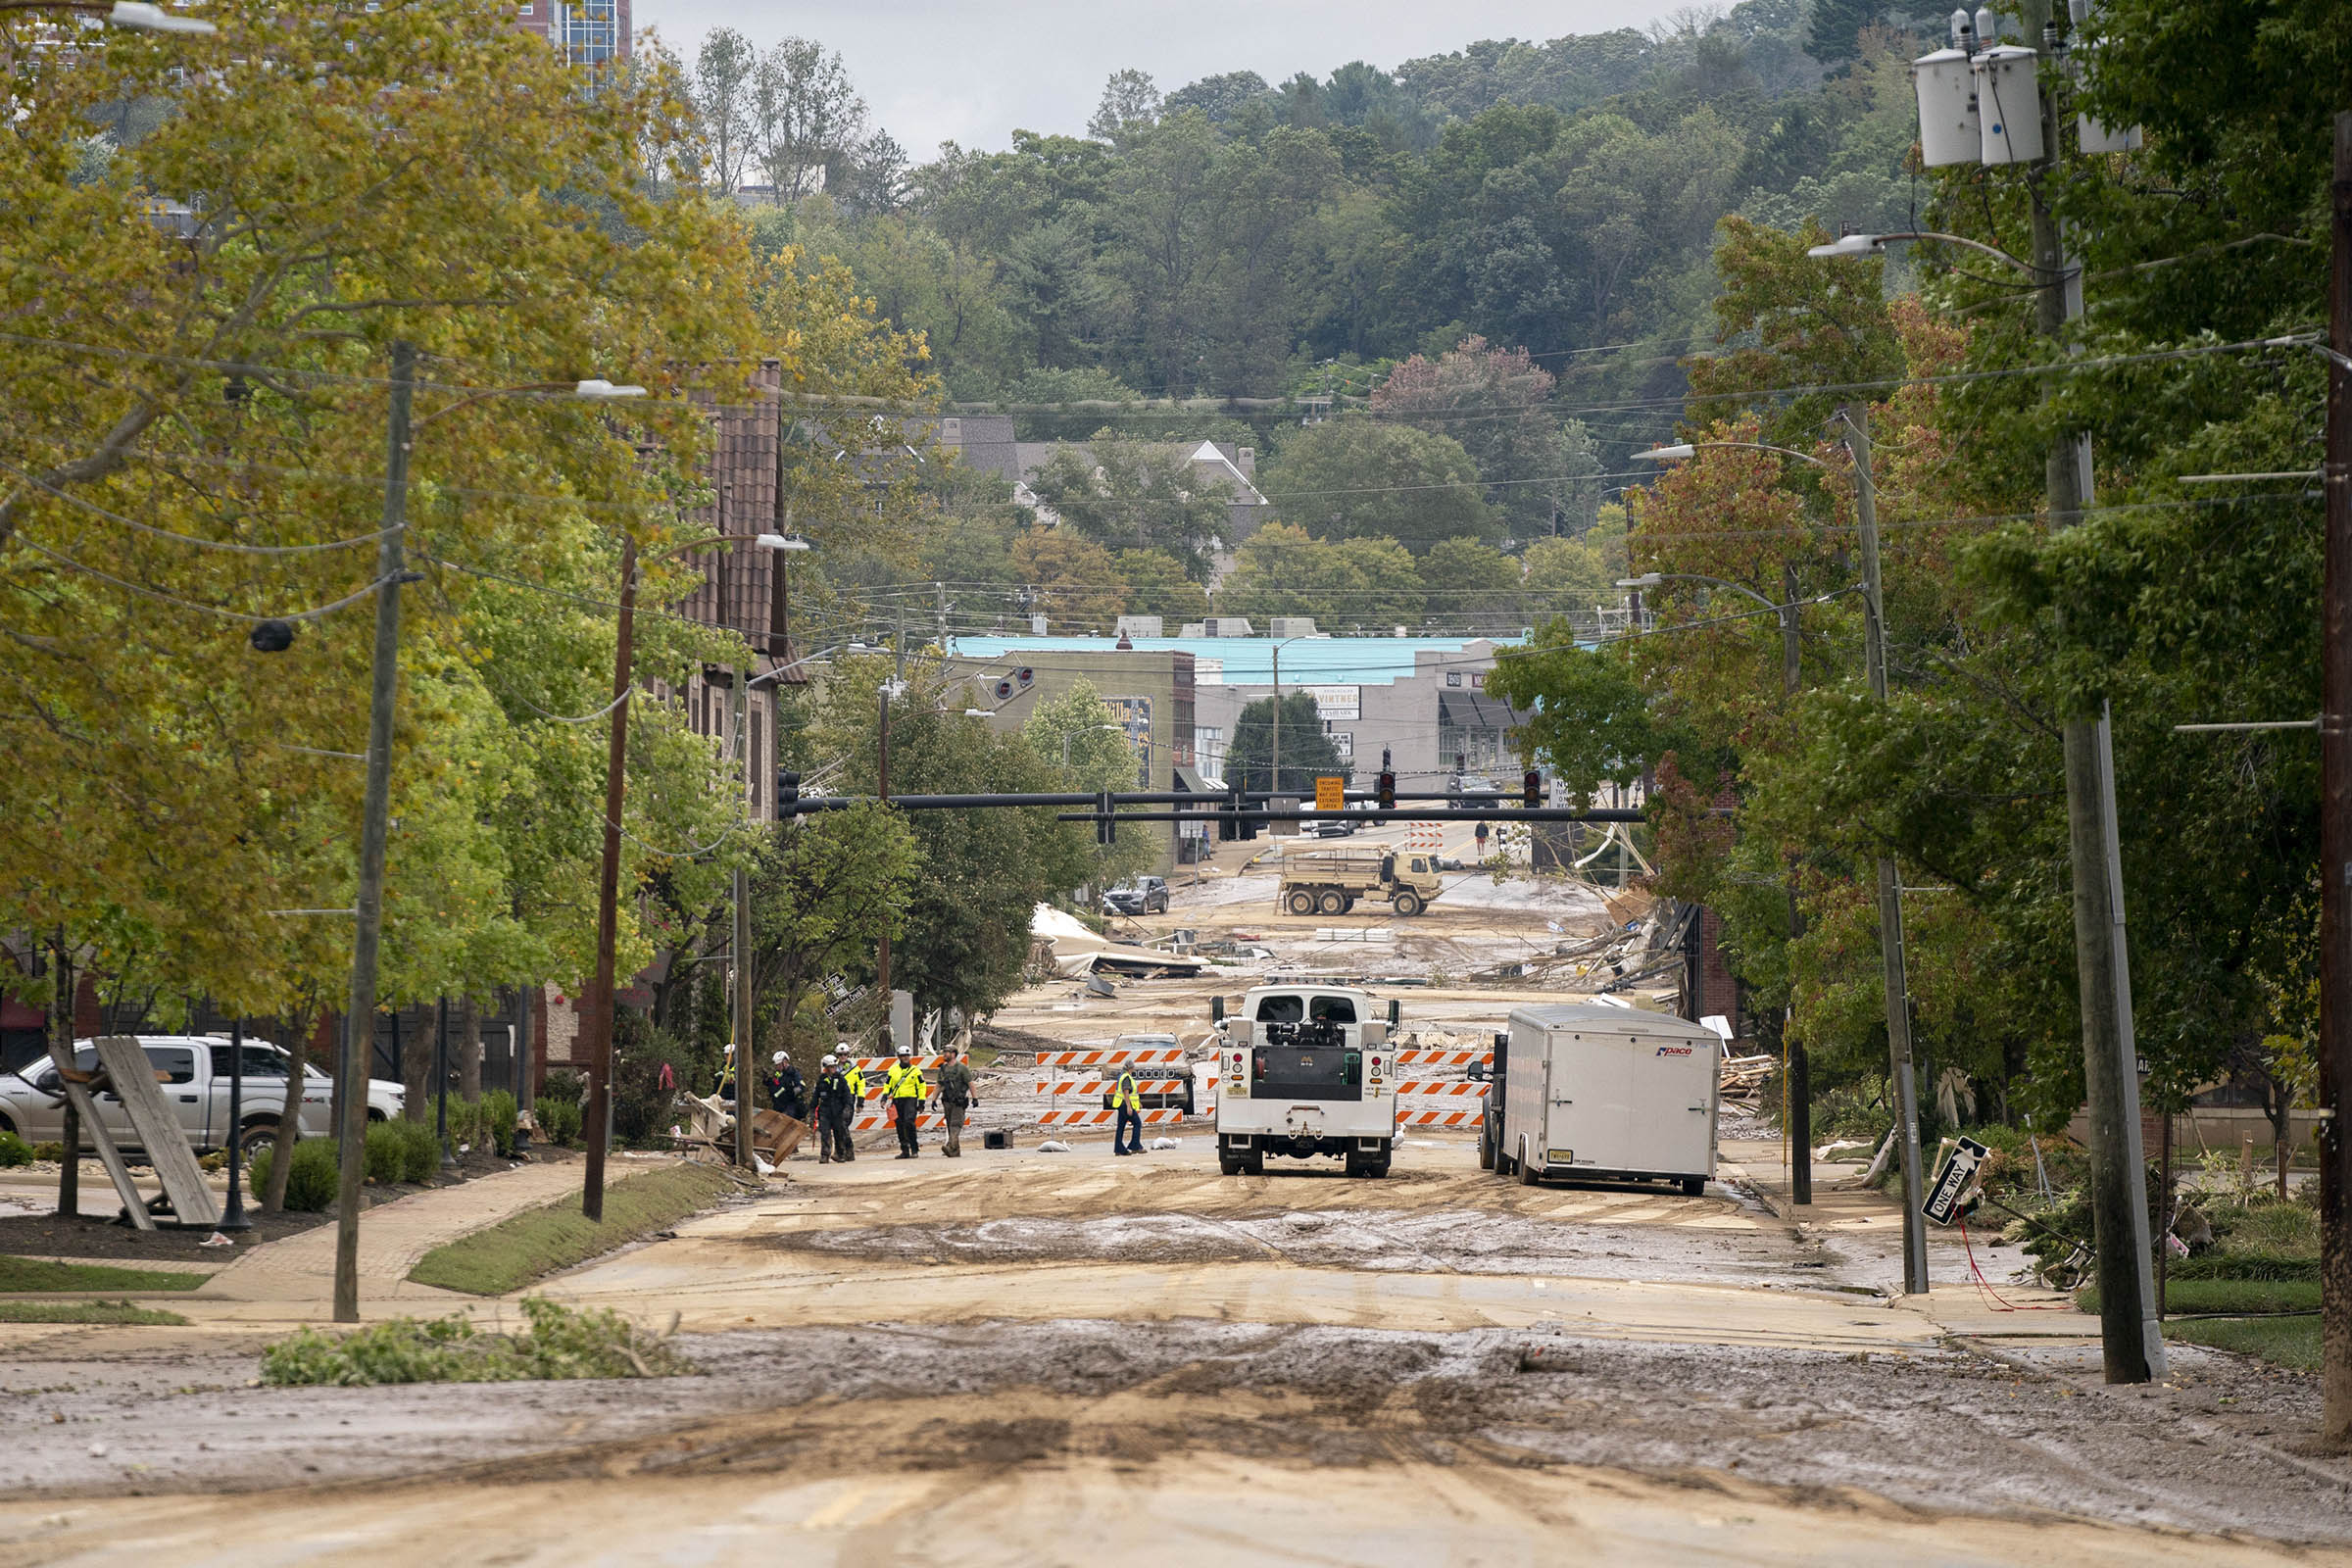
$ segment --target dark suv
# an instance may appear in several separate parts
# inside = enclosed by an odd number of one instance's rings
[[[1102,910],[1105,914],[1137,915],[1167,911],[1169,907],[1169,893],[1166,881],[1158,876],[1143,876],[1108,890],[1103,894]]]

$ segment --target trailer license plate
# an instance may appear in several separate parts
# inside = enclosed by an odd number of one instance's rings
[[[1574,1163],[1573,1150],[1565,1150],[1553,1149],[1546,1152],[1547,1160],[1552,1163]]]

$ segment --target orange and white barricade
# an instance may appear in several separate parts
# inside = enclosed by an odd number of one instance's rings
[[[1039,1125],[1070,1128],[1113,1126],[1116,1111],[1101,1105],[1101,1097],[1114,1091],[1122,1074],[1134,1073],[1139,1094],[1181,1094],[1189,1081],[1190,1065],[1182,1047],[1109,1048],[1040,1053],[1036,1058],[1036,1118]],[[1185,1112],[1179,1107],[1155,1107],[1141,1112],[1146,1124],[1181,1123]]]
[[[1040,1110],[1037,1119],[1039,1126],[1073,1128],[1113,1127],[1117,1111],[1095,1106]],[[1144,1110],[1139,1113],[1145,1125],[1160,1125],[1181,1123],[1185,1114],[1179,1106]]]
[[[1395,1053],[1396,1063],[1400,1068],[1409,1066],[1422,1068],[1452,1067],[1466,1067],[1475,1063],[1492,1063],[1492,1051],[1484,1049],[1467,1049],[1405,1048]]]
[[[1398,1083],[1397,1123],[1401,1126],[1455,1128],[1475,1127],[1483,1117],[1489,1084],[1465,1080],[1411,1080]]]

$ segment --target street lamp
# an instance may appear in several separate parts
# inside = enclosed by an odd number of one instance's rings
[[[0,13],[15,11],[62,11],[97,16],[110,24],[131,30],[189,35],[211,35],[219,31],[214,24],[197,18],[175,15],[144,0],[116,0],[111,6],[100,0],[0,0]]]
[[[629,699],[633,691],[633,621],[639,564],[718,544],[747,543],[771,551],[792,551],[796,542],[776,533],[721,534],[685,541],[644,558],[638,557],[634,535],[624,531],[599,885],[597,961],[585,1018],[591,1059],[589,1097],[584,1115],[587,1138],[582,1211],[587,1220],[601,1224],[609,1126],[619,858],[625,785],[625,748]],[[748,1027],[739,1041],[738,1089],[748,1118]],[[738,968],[748,969],[739,951]]]
[[[1273,710],[1271,742],[1271,766],[1273,791],[1277,796],[1283,792],[1280,769],[1282,694],[1279,663],[1281,651],[1292,642],[1308,639],[1311,634],[1300,634],[1278,642],[1272,651]]]
[[[1925,1230],[1919,1211],[1923,1194],[1898,874],[1892,857],[1881,856],[1876,865],[1886,1023],[1902,1162],[1905,1282],[1908,1294],[1924,1293],[1929,1287]],[[1882,705],[1886,701],[1883,604],[1872,465],[1866,422],[1857,410],[1844,412],[1847,447],[1854,466],[1865,611],[1866,669],[1872,697]],[[1697,577],[1746,594],[1780,613],[1784,640],[1784,695],[1794,693],[1799,673],[1794,603],[1783,608],[1741,585]],[[1726,446],[1770,451],[1825,467],[1824,459],[1792,449],[1753,442],[1708,440],[1636,455],[1655,461],[1674,461],[1693,456],[1698,447]],[[1810,1188],[1808,1118],[1804,1183],[1809,1201]],[[1789,899],[1792,936],[1797,916],[1793,887]],[[1696,574],[1650,573],[1650,583],[1672,576]],[[1791,1197],[1795,1194],[1795,1152],[1792,1148]],[[1634,578],[1620,586],[1650,585]]]
[[[2111,724],[2104,701],[2095,718],[2083,708],[2061,715],[2076,948],[2090,1128],[2092,1208],[2099,1247],[2103,1363],[2108,1382],[2142,1382],[2165,1375],[2166,1357],[2152,1269],[2151,1227],[2140,1188],[2144,1165],[2128,945],[2125,939],[2117,815],[2113,800]],[[2036,325],[2043,336],[2059,339],[2083,313],[2081,264],[2069,260],[2055,216],[2037,185],[2032,190],[2033,263],[1981,242],[1940,231],[1850,236],[1807,251],[1814,259],[1867,255],[1892,240],[1927,239],[1979,251],[2028,274],[2039,296]],[[2092,499],[2092,458],[2088,429],[2059,429],[2045,467],[2045,489],[2052,532],[2076,526]],[[1906,1213],[1918,1201],[1906,1175]],[[2044,113],[2051,107],[2047,92],[2038,89]],[[1849,436],[1859,423],[1848,414]]]
[[[1993,246],[1963,236],[1941,231],[1906,231],[1886,234],[1856,233],[1847,234],[1829,244],[1810,247],[1806,255],[1812,259],[1855,258],[1884,254],[1884,247],[1892,242],[1925,240],[1956,245],[1975,250],[2030,273],[2039,273],[2042,270]]]
[[[411,419],[416,348],[402,339],[392,344],[385,492],[376,582],[376,614],[372,659],[369,730],[357,898],[354,965],[341,1053],[345,1087],[339,1135],[339,1205],[333,1300],[335,1322],[359,1321],[358,1241],[359,1200],[365,1161],[367,1049],[375,1009],[400,621],[400,587],[409,575],[404,563],[405,513],[414,430],[466,403],[513,392],[563,389],[597,400],[645,394],[643,388],[614,387],[611,382],[575,381],[488,390],[461,400],[419,419]]]

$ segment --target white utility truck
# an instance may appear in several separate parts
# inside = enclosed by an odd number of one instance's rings
[[[1298,1156],[1342,1155],[1348,1176],[1383,1177],[1390,1170],[1396,1116],[1395,1054],[1389,1041],[1397,1018],[1396,1003],[1382,1003],[1364,990],[1303,982],[1268,985],[1247,992],[1238,1016],[1227,1017],[1221,996],[1212,1002],[1219,1070],[1216,1122],[1220,1168],[1225,1175],[1262,1174],[1267,1154]]]
[[[1694,1197],[1715,1173],[1720,1042],[1714,1031],[1670,1015],[1598,1004],[1556,1004],[1523,1006],[1510,1012],[1507,1042],[1494,1060],[1481,1132],[1480,1165],[1531,1185],[1545,1177],[1670,1180]]]

